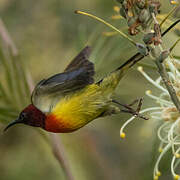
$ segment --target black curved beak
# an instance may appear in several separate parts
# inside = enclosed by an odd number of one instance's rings
[[[4,130],[2,131],[4,132],[8,130],[6,129],[8,129],[16,124],[21,123],[23,123],[23,121],[18,119],[16,120],[15,120],[8,124]]]

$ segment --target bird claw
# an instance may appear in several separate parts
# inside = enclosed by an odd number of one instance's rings
[[[141,109],[142,105],[143,98],[139,98],[141,99],[137,99],[135,100],[131,103],[127,105],[126,104],[122,104],[116,101],[117,100],[113,100],[111,101],[119,105],[124,107],[125,109],[120,110],[123,112],[132,114],[132,115],[140,118],[146,120],[148,120],[148,118],[144,116],[139,113]],[[137,104],[137,108],[135,110],[131,107],[134,105]]]

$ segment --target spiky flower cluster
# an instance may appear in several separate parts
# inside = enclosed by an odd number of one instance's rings
[[[121,7],[119,11],[120,15],[126,19],[129,29],[129,34],[132,35],[136,35],[139,31],[138,27],[140,27],[141,26],[143,30],[146,30],[150,28],[153,18],[152,19],[152,14],[158,14],[159,8],[160,8],[160,4],[159,0],[117,0],[121,5]]]
[[[172,174],[175,180],[178,180],[180,177],[179,175],[175,173],[175,170],[180,163],[180,117],[179,113],[170,98],[168,91],[164,88],[161,77],[159,77],[155,80],[154,80],[145,72],[144,71],[142,67],[138,67],[138,71],[151,83],[162,92],[157,96],[152,94],[151,90],[146,90],[146,95],[152,99],[155,100],[156,106],[157,107],[153,107],[142,110],[141,113],[149,113],[150,118],[155,120],[160,125],[158,128],[157,135],[159,139],[160,143],[159,146],[159,150],[160,154],[155,164],[153,176],[154,176],[154,180],[158,180],[158,179],[161,174],[159,170],[159,164],[164,155],[170,150],[172,151],[171,169]],[[169,71],[168,73],[175,89],[178,97],[180,100],[180,73],[178,70],[179,65],[180,67],[180,63],[178,60],[174,59],[167,58],[166,62],[167,68],[168,66]],[[131,117],[128,121],[127,120],[120,130],[120,137],[123,138],[125,137],[124,129],[127,125],[128,124],[133,121],[135,117]]]

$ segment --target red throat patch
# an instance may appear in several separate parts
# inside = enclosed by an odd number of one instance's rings
[[[32,104],[31,104],[25,108],[21,113],[22,115],[23,113],[23,123],[31,126],[39,127],[43,128],[45,127],[45,123],[46,115],[38,109]]]
[[[49,115],[46,116],[45,124],[45,128],[43,128],[47,131],[57,133],[66,133],[75,131],[77,129],[74,129],[70,123],[67,123],[69,122],[62,119],[57,118],[55,115],[51,114]]]

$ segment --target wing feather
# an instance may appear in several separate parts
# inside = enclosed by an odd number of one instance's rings
[[[81,89],[88,85],[88,84],[92,84],[94,82],[94,78],[93,77],[95,72],[94,71],[94,64],[88,60],[90,53],[91,52],[90,47],[87,46],[77,55],[65,69],[63,73],[60,73],[53,76],[47,79],[41,80],[36,86],[32,94],[32,103],[41,110],[45,112],[47,112],[51,109],[48,108],[54,103],[56,103],[57,99],[58,99],[66,94],[71,93],[79,89]]]

